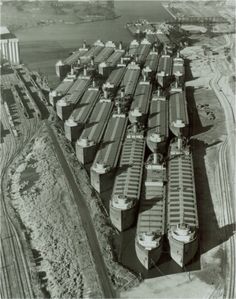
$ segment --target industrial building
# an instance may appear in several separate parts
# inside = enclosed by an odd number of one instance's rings
[[[5,27],[0,26],[0,49],[1,57],[8,60],[11,64],[16,65],[20,63],[19,45],[19,41],[18,38]]]

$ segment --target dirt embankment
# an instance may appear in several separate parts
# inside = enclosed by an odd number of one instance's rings
[[[18,212],[21,219],[27,231],[34,253],[37,252],[37,257],[35,260],[42,285],[49,292],[51,297],[78,298],[82,297],[89,293],[96,297],[102,297],[99,281],[94,270],[94,263],[88,246],[87,239],[81,224],[78,211],[71,198],[71,194],[61,168],[53,151],[52,144],[44,127],[39,133],[25,149],[22,154],[14,163],[9,170],[9,194],[12,200],[13,205]]]

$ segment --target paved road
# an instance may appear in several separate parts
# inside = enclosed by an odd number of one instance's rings
[[[62,166],[73,194],[76,203],[79,209],[81,220],[87,236],[91,251],[95,261],[96,268],[100,281],[103,292],[105,298],[115,298],[116,294],[111,284],[110,280],[108,276],[107,271],[97,238],[97,236],[94,227],[87,204],[85,199],[81,193],[75,180],[69,165],[68,164],[58,141],[48,121],[45,121],[48,131],[52,139],[55,150],[58,158]]]

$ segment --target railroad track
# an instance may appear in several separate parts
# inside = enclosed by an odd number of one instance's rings
[[[236,253],[235,248],[235,235],[231,236],[232,232],[232,228],[229,227],[230,224],[234,226],[234,232],[235,230],[235,223],[234,225],[235,219],[232,204],[231,194],[230,189],[230,184],[228,178],[228,173],[227,162],[226,158],[227,152],[228,139],[226,139],[220,147],[219,154],[219,160],[218,173],[221,193],[220,196],[222,200],[222,206],[224,213],[224,226],[226,226],[226,234],[229,238],[229,253],[228,257],[229,267],[229,279],[225,291],[225,298],[234,298],[235,292],[235,270],[236,272],[235,265],[236,261],[235,256]]]
[[[7,201],[10,200],[5,198],[5,192],[6,186],[5,186],[8,168],[14,160],[19,154],[35,132],[38,125],[38,119],[36,118],[32,120],[26,120],[22,113],[18,109],[18,113],[20,124],[18,127],[21,133],[20,137],[16,138],[11,133],[6,136],[2,145],[1,143],[1,156],[2,158],[0,163],[1,169],[1,174],[0,178],[1,184],[1,216],[4,230],[2,230],[1,245],[1,285],[2,285],[0,293],[2,298],[33,298],[34,296],[33,290],[31,282],[29,263],[25,255],[24,249],[20,240],[20,237],[15,226],[15,224],[7,210]],[[4,127],[10,129],[6,115],[2,109],[2,120],[4,124]]]

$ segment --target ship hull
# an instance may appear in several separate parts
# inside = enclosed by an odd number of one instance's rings
[[[90,173],[91,184],[95,190],[99,193],[101,193],[107,191],[112,188],[114,181],[114,171],[110,171],[106,173],[100,174],[95,171],[91,168]]]
[[[172,81],[172,77],[170,76],[163,76],[157,75],[157,80],[159,85],[164,89],[168,88],[170,84]]]
[[[56,111],[59,118],[64,121],[68,119],[71,114],[73,110],[73,106],[71,105],[62,106],[60,105],[56,105]]]
[[[170,237],[170,233],[169,232],[168,237],[170,249],[170,255],[173,260],[181,267],[183,267],[191,261],[196,254],[196,253],[198,249],[198,237],[197,237],[192,241],[188,243],[184,243],[176,240],[171,236]]]
[[[68,65],[67,65],[61,64],[63,65],[56,65],[56,73],[57,77],[61,78],[59,79],[62,80],[70,70],[72,68]]]
[[[123,210],[115,208],[110,204],[110,218],[113,225],[115,227],[121,232],[122,231],[124,231],[132,227],[135,223],[138,210],[138,207],[137,202],[132,208],[125,210]]]
[[[79,124],[75,126],[68,126],[65,122],[64,125],[65,136],[69,141],[73,142],[77,140],[80,136],[82,132],[83,128],[84,127],[80,124]]]
[[[87,147],[82,147],[76,143],[76,156],[80,163],[85,164],[87,164],[92,163],[96,155],[97,149],[98,151],[98,146],[97,144]]]
[[[142,265],[148,270],[154,266],[159,261],[162,251],[163,243],[163,239],[161,239],[160,244],[159,246],[150,250],[146,250],[144,247],[140,245],[136,237],[135,244],[135,248],[137,256]]]

